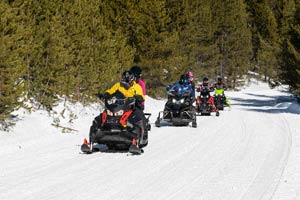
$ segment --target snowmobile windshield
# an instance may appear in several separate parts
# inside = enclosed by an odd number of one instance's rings
[[[190,95],[191,91],[189,90],[182,89],[184,88],[181,86],[175,85],[177,86],[173,86],[169,91],[168,94],[169,96],[178,97],[176,98],[181,97],[179,98],[183,97],[186,97]]]
[[[122,93],[117,91],[117,92],[112,95],[111,98],[105,100],[105,107],[110,110],[110,111],[115,112],[122,110],[126,110],[130,109],[131,106],[135,104],[135,100],[132,96],[132,98],[126,98]]]

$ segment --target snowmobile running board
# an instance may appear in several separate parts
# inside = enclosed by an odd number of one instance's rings
[[[138,148],[135,146],[130,146],[129,150],[129,154],[130,153],[134,155],[139,155],[145,152],[142,150],[144,149]]]

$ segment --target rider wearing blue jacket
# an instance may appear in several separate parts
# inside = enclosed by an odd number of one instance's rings
[[[179,82],[174,82],[176,83],[167,86],[166,89],[168,92],[171,88],[175,88],[177,86],[178,89],[179,87],[182,91],[183,92],[187,90],[191,91],[191,95],[193,95],[193,93],[192,88],[190,84],[188,84],[188,80],[186,76],[187,75],[181,75],[180,80]]]
[[[192,87],[190,86],[192,85],[188,83],[188,80],[186,75],[181,75],[180,80],[181,81],[176,82],[173,84],[167,86],[166,89],[167,91],[174,90],[175,93],[177,94],[181,93],[182,94],[186,92],[187,91],[189,91],[190,99],[190,105],[192,104],[194,99],[193,96],[194,96]],[[171,99],[169,98],[166,104],[166,107],[170,107],[172,104]]]

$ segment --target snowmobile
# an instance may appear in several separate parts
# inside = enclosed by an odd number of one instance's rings
[[[155,120],[155,124],[156,128],[161,126],[161,122],[165,121],[166,122],[171,123],[175,126],[188,126],[191,121],[192,123],[192,127],[197,127],[196,116],[195,112],[192,105],[192,101],[190,95],[190,91],[186,90],[184,91],[179,88],[175,86],[168,91],[168,100],[165,106],[164,111],[160,111],[156,121]]]
[[[105,105],[105,110],[100,114],[101,124],[99,127],[91,126],[89,137],[89,142],[84,142],[80,149],[85,153],[91,153],[96,150],[95,148],[96,144],[102,144],[107,145],[108,149],[115,150],[129,150],[130,152],[130,147],[134,138],[140,138],[136,141],[140,149],[148,145],[148,132],[151,128],[149,121],[151,114],[149,113],[144,113],[146,120],[144,128],[144,134],[141,134],[141,128],[139,127],[132,121],[133,117],[133,110],[135,106],[135,98],[125,98],[123,94],[119,92],[114,94],[110,98],[104,99]]]
[[[226,97],[224,93],[224,89],[215,89],[214,94],[215,92],[214,97],[215,106],[216,106],[218,110],[224,110],[224,107],[227,106],[228,106],[226,102]]]
[[[215,106],[216,106],[218,110],[224,110],[224,106],[226,105],[225,102],[225,96],[223,95],[219,95],[215,94],[214,97]]]
[[[199,89],[198,87],[197,92],[200,92],[200,95],[197,97],[196,102],[196,111],[201,115],[211,115],[211,112],[216,112],[216,116],[219,116],[219,112],[214,103],[214,99],[213,98],[210,94],[210,90],[206,89],[208,88]]]

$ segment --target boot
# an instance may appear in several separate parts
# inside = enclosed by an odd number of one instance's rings
[[[138,126],[140,130],[140,132],[137,137],[139,139],[134,138],[132,139],[132,143],[129,149],[129,152],[135,154],[141,154],[143,152],[141,148],[139,147],[141,143],[142,144],[143,144],[144,130],[145,130],[144,128],[143,121],[141,120],[136,123],[137,127]]]
[[[135,138],[133,139],[132,140],[132,144],[130,145],[129,152],[133,154],[141,154],[143,152],[142,149],[141,150],[138,146],[138,142]]]
[[[143,120],[141,120],[137,122],[138,127],[140,128],[140,132],[139,137],[140,135],[139,144],[143,144],[144,132],[145,134],[144,124]]]

